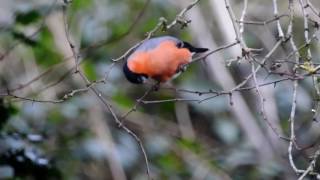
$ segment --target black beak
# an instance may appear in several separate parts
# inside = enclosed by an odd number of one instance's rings
[[[206,48],[198,48],[191,45],[190,43],[186,42],[182,41],[184,42],[178,43],[177,47],[178,46],[180,48],[186,48],[190,50],[190,52],[198,53],[202,53],[207,51],[210,49]]]

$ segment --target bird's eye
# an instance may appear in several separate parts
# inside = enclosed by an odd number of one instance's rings
[[[182,43],[184,42],[178,42],[176,46],[179,48],[182,48],[184,44]]]

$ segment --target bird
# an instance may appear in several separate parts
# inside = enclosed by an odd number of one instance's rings
[[[179,75],[183,68],[192,60],[192,56],[196,53],[202,53],[208,51],[208,48],[198,48],[193,46],[189,43],[172,36],[160,36],[145,40],[129,55],[125,62],[123,66],[123,72],[127,80],[132,83],[137,84],[143,84],[150,78],[154,80],[159,83],[164,83],[172,79],[176,76]]]

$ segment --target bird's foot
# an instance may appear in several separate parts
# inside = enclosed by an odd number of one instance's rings
[[[188,67],[184,64],[180,65],[179,65],[176,71],[176,73],[183,72],[185,72],[187,68]]]
[[[160,88],[160,82],[158,81],[157,83],[153,85],[152,90],[154,91],[158,91]]]

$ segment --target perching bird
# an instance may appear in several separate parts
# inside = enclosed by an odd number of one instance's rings
[[[126,77],[130,82],[138,84],[144,83],[149,77],[159,82],[165,82],[169,80],[173,77],[180,72],[182,66],[190,62],[194,53],[200,53],[204,52],[208,50],[207,48],[198,48],[194,47],[188,43],[171,36],[163,36],[159,37],[153,38],[147,40],[137,47],[131,55],[127,59],[123,67],[123,71]]]

